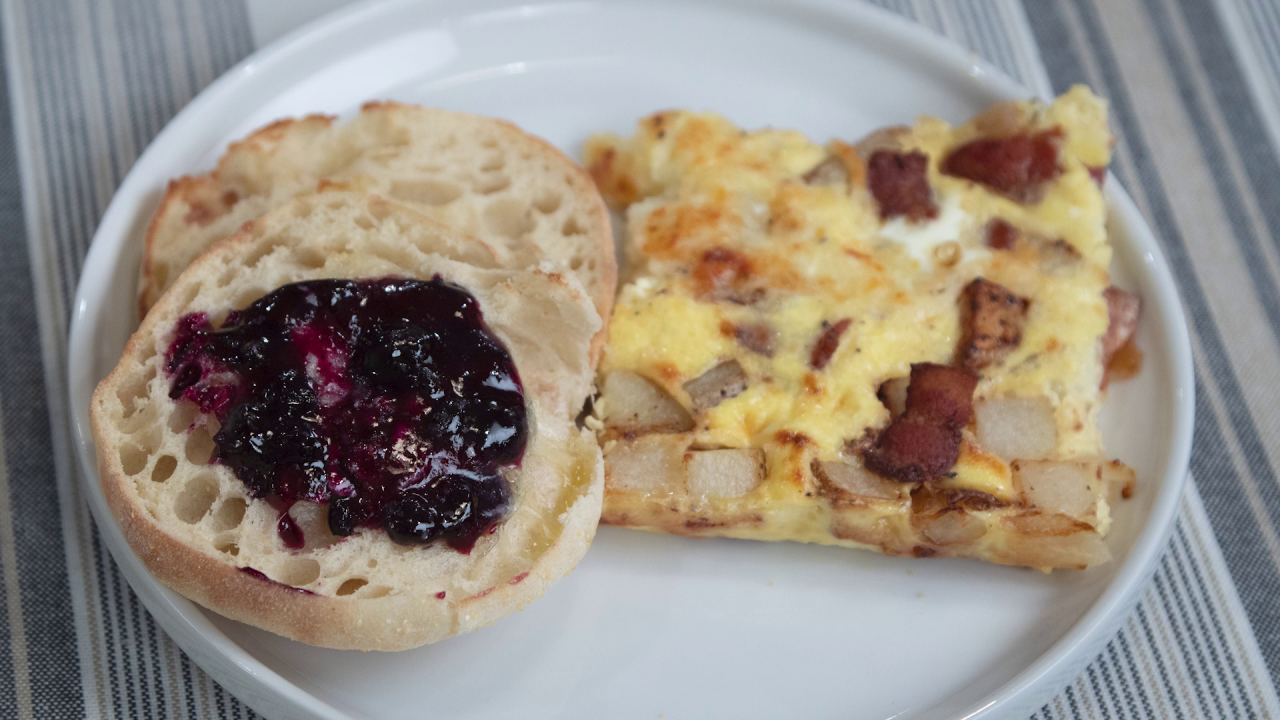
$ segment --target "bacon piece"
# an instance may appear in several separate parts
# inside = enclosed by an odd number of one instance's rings
[[[961,429],[973,415],[972,396],[978,380],[977,375],[966,369],[926,363],[912,365],[910,380],[907,390],[906,411],[891,422],[880,435],[873,446],[863,452],[865,466],[878,474],[903,482],[924,482],[940,476],[952,467],[958,459],[961,440]]]
[[[1101,340],[1103,366],[1107,366],[1119,349],[1125,345],[1136,331],[1141,309],[1141,298],[1137,295],[1123,290],[1112,285],[1103,293],[1108,305],[1109,325]]]
[[[1002,359],[1020,343],[1029,301],[1014,294],[999,284],[978,277],[969,283],[961,293],[961,322],[963,333],[958,352],[958,360],[963,367],[976,371]]]
[[[828,325],[815,343],[811,352],[810,367],[815,370],[821,370],[829,363],[831,358],[838,347],[840,339],[851,323],[851,319],[845,318],[833,324]]]
[[[928,157],[920,152],[898,153],[881,150],[871,155],[868,165],[868,182],[869,188],[879,207],[880,218],[887,220],[894,217],[903,216],[913,222],[937,217],[938,210],[932,199],[932,193],[927,178]]]
[[[945,423],[936,422],[925,417],[908,413],[891,423],[881,434],[874,449],[864,455],[864,464],[872,471],[900,482],[915,483],[927,481],[940,476],[952,467],[958,459],[961,436],[960,430]]]
[[[977,375],[967,369],[928,363],[912,364],[905,405],[907,414],[913,413],[960,428],[968,424],[973,415],[973,394],[978,381]]]
[[[1063,134],[1059,127],[1030,135],[1025,133],[1002,138],[982,138],[971,141],[955,149],[943,160],[940,169],[945,174],[981,183],[996,192],[1020,203],[1031,204],[1039,201],[1043,194],[1043,186],[1061,173],[1058,161],[1058,146]]]
[[[987,247],[1000,250],[1013,250],[1022,232],[1003,219],[997,218],[992,220],[987,224],[985,234],[986,238],[985,243]]]
[[[1099,188],[1103,187],[1107,172],[1107,166],[1088,166],[1087,169],[1089,174]]]

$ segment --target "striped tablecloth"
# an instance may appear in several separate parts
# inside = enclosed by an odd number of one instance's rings
[[[1280,154],[1280,6],[1265,0],[908,0],[881,0],[877,3],[961,42],[1035,90],[1059,90],[1083,81],[1111,100],[1118,142],[1114,169],[1164,244],[1191,320],[1197,384],[1197,420],[1192,462],[1194,482],[1157,573],[1124,626],[1080,676],[1035,715],[1042,718],[1280,718],[1274,683],[1280,672]],[[131,163],[172,115],[218,75],[256,47],[344,0],[3,0],[4,88],[0,93],[0,373],[0,718],[243,718],[254,714],[205,676],[158,628],[124,582],[101,543],[75,484],[66,406],[65,359],[69,305],[94,227]]]

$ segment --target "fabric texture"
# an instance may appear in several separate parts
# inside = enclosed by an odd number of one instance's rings
[[[1151,224],[1167,253],[1190,317],[1197,383],[1197,425],[1191,464],[1195,480],[1155,577],[1119,631],[1085,670],[1034,716],[1043,718],[1280,718],[1274,687],[1280,668],[1280,488],[1276,472],[1280,446],[1280,281],[1280,72],[1280,9],[1265,0],[1128,0],[875,0],[875,4],[919,22],[964,45],[1042,95],[1085,81],[1110,100],[1118,142],[1113,169]],[[255,714],[203,674],[157,627],[122,578],[98,537],[76,483],[66,405],[65,358],[71,302],[92,231],[130,165],[169,119],[205,86],[253,50],[255,4],[287,0],[3,0],[4,87],[0,89],[0,345],[6,348],[0,376],[0,718],[249,718]]]

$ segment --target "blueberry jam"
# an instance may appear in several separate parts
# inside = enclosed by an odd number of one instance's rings
[[[437,278],[430,281],[390,278],[375,280],[318,280],[282,286],[243,310],[230,313],[221,329],[214,330],[203,312],[182,316],[166,358],[171,398],[191,401],[222,424],[215,436],[216,460],[232,469],[255,498],[267,498],[281,513],[277,531],[287,548],[303,547],[302,531],[285,512],[296,500],[328,504],[328,526],[335,535],[347,536],[360,527],[381,527],[400,544],[427,543],[440,539],[467,553],[479,536],[494,529],[509,507],[511,489],[500,469],[519,465],[527,440],[527,421],[522,388],[510,355],[485,324],[474,296]]]

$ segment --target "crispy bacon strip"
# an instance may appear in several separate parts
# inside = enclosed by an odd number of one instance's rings
[[[905,412],[892,421],[863,456],[865,466],[874,472],[901,482],[924,482],[939,477],[954,465],[959,456],[961,429],[973,415],[972,396],[978,380],[977,375],[966,369],[926,363],[912,365]]]
[[[1032,204],[1041,200],[1045,184],[1058,176],[1062,172],[1058,162],[1058,148],[1063,134],[1061,129],[1056,128],[1033,134],[1024,133],[1002,138],[979,138],[954,149],[943,161],[940,168],[942,173],[980,183],[1019,203]]]
[[[970,370],[977,371],[1002,359],[1021,342],[1023,327],[1030,301],[1015,294],[998,284],[980,277],[969,283],[961,293],[962,328],[963,334],[957,355],[960,364]]]
[[[839,345],[840,339],[851,323],[850,318],[844,318],[833,324],[828,325],[815,343],[811,352],[810,367],[815,370],[821,370],[829,363]]]
[[[922,152],[897,153],[885,150],[880,150],[872,154],[868,163],[868,186],[879,207],[880,218],[887,220],[894,217],[903,216],[912,222],[935,218],[938,213],[927,178],[928,158]]]
[[[1112,286],[1103,292],[1108,306],[1109,324],[1101,342],[1103,367],[1107,366],[1117,351],[1127,343],[1136,330],[1141,310],[1141,300],[1139,296],[1116,287]]]

